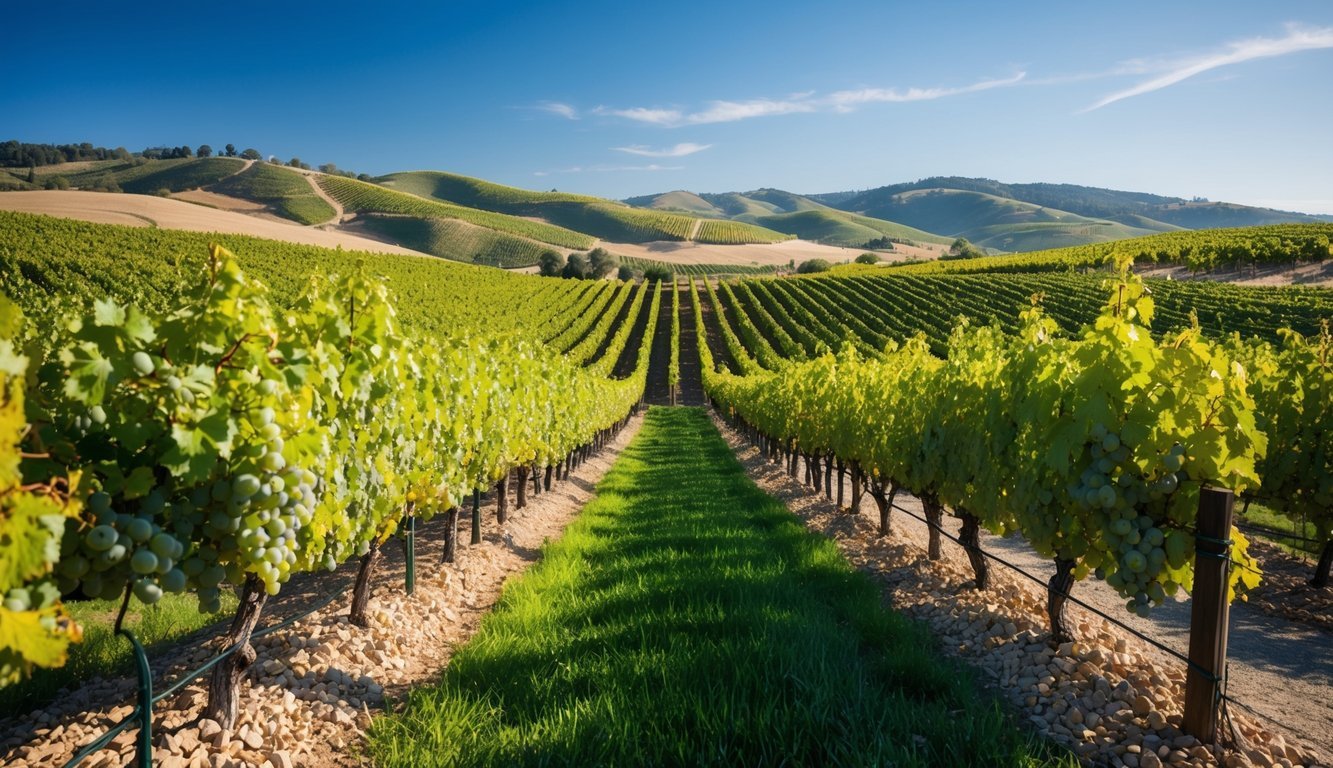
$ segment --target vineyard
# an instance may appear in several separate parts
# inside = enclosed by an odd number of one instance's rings
[[[0,638],[0,683],[41,714],[41,727],[0,728],[3,762],[126,762],[134,752],[182,762],[328,763],[321,750],[355,749],[382,764],[517,764],[538,758],[571,764],[805,763],[1202,765],[1321,760],[1315,747],[1279,736],[1235,705],[1226,722],[1246,743],[1223,755],[1217,705],[1234,702],[1220,668],[1190,652],[1166,664],[1114,638],[1116,622],[1151,621],[1187,595],[1224,606],[1267,589],[1268,552],[1230,521],[1232,495],[1314,535],[1311,600],[1322,600],[1333,555],[1333,301],[1326,290],[1141,279],[1127,269],[1134,258],[1219,261],[1243,250],[1269,260],[1327,258],[1327,226],[1173,234],[1031,256],[1030,266],[969,275],[966,261],[787,278],[696,279],[721,266],[677,267],[687,283],[548,279],[458,263],[531,264],[559,227],[430,200],[338,176],[319,183],[374,231],[452,252],[452,260],[326,250],[250,238],[112,226],[0,212]],[[104,624],[134,645],[147,697],[100,726],[49,690],[23,688],[80,653],[81,623]],[[209,630],[217,642],[154,678],[126,616],[185,605],[232,619]],[[694,218],[545,197],[516,200],[637,237],[690,237]],[[993,541],[1030,551],[1054,571],[1024,592],[996,562]],[[569,532],[539,527],[535,512],[593,492],[592,466],[606,477]],[[640,418],[651,370],[665,399],[703,391],[713,410],[653,409]],[[501,194],[445,174],[401,180],[416,194]],[[694,237],[749,242],[761,229],[705,220]],[[300,192],[267,171],[231,178],[279,199]],[[1076,607],[1091,590],[1110,590],[1115,607],[1092,623]],[[825,497],[831,509],[817,526],[808,503],[773,499],[780,491]],[[894,528],[918,510],[927,538],[917,550]],[[384,706],[386,681],[411,682],[391,712]],[[947,654],[985,653],[977,677]],[[444,656],[431,649],[447,626],[457,629]],[[953,529],[967,570],[948,564]],[[182,629],[148,653],[172,653]],[[103,617],[76,608],[90,600],[107,607]],[[861,521],[865,496],[878,517]]]
[[[336,212],[325,200],[314,193],[305,177],[294,171],[277,167],[270,164],[257,162],[244,171],[224,179],[211,187],[210,191],[243,199],[257,201],[270,206],[277,215],[307,225],[327,222],[335,216]]]
[[[431,218],[456,219],[498,231],[562,247],[588,249],[594,244],[593,238],[569,229],[498,213],[433,201],[342,176],[320,175],[317,180],[321,187],[349,211],[361,213],[382,213]]]
[[[1282,224],[1244,228],[1173,232],[1132,239],[1011,255],[905,265],[899,269],[916,274],[959,274],[1001,272],[1022,273],[1054,271],[1058,272],[1108,269],[1126,257],[1138,264],[1181,264],[1196,272],[1223,267],[1289,264],[1322,261],[1333,258],[1330,242],[1333,237],[1333,224]]]
[[[693,239],[700,243],[729,245],[762,242],[777,242],[790,239],[794,236],[739,222],[708,219],[701,222],[697,233]]]
[[[530,239],[465,222],[459,219],[423,218],[366,214],[359,219],[367,229],[406,247],[452,260],[501,268],[527,267],[538,263],[541,256],[549,247]]]
[[[732,264],[686,264],[667,262],[622,255],[617,255],[621,264],[641,272],[648,269],[657,268],[684,277],[694,276],[699,277],[721,275],[739,275],[743,276],[772,274],[776,268],[771,266]]]

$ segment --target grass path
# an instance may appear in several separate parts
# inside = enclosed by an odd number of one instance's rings
[[[598,487],[598,494],[532,570],[509,586],[475,638],[457,653],[438,684],[413,690],[400,713],[373,722],[369,751],[381,765],[986,765],[1073,764],[1020,732],[959,668],[938,656],[924,631],[882,607],[874,583],[852,570],[831,542],[808,531],[782,504],[754,487],[701,409],[653,408],[639,434]]]

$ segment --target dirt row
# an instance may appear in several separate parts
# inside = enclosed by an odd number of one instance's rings
[[[456,648],[469,639],[497,600],[505,580],[536,562],[545,541],[556,538],[592,496],[594,487],[641,426],[643,418],[636,415],[607,448],[572,472],[568,481],[530,499],[525,510],[512,509],[505,525],[496,525],[493,504],[483,505],[483,542],[477,546],[460,545],[455,564],[442,564],[443,517],[420,526],[417,535],[417,582],[414,596],[404,594],[404,548],[386,545],[372,593],[369,629],[347,623],[346,574],[336,572],[298,584],[287,603],[276,607],[269,622],[297,612],[315,595],[341,590],[346,598],[254,643],[259,655],[242,684],[236,729],[228,731],[200,716],[205,698],[203,677],[155,708],[154,766],[253,766],[269,768],[349,766],[363,764],[365,729],[389,699],[401,699],[411,687],[435,680]],[[46,708],[0,722],[0,766],[61,766],[79,749],[131,713],[136,684],[133,678],[97,679],[64,694]],[[169,682],[215,653],[214,644],[186,643],[155,663],[155,679]],[[81,765],[98,767],[131,764],[137,728],[129,728]],[[469,540],[469,514],[460,519],[460,543]]]

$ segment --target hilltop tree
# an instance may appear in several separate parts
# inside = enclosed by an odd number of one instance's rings
[[[589,252],[588,256],[590,264],[590,273],[593,278],[600,279],[605,277],[615,270],[619,263],[617,257],[602,248],[598,247]]]
[[[212,156],[213,151],[210,145],[204,144],[198,147],[195,154],[200,158],[207,158]]]
[[[551,250],[546,250],[539,257],[540,273],[542,276],[555,277],[560,276],[565,265],[565,257],[557,251]]]
[[[229,143],[225,145],[224,150],[225,156],[230,157],[235,157],[237,153],[234,145]]]
[[[260,160],[262,157],[261,153],[257,150],[253,148],[247,148],[240,153],[241,158],[249,160]],[[229,149],[232,145],[228,145]]]

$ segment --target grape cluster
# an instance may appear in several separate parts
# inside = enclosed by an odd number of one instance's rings
[[[1067,491],[1079,509],[1101,521],[1102,553],[1088,556],[1096,565],[1096,575],[1129,599],[1126,608],[1145,617],[1154,605],[1159,605],[1180,586],[1166,571],[1182,568],[1188,557],[1189,536],[1180,530],[1162,527],[1160,521],[1166,518],[1164,500],[1177,490],[1185,459],[1185,448],[1176,442],[1163,457],[1154,479],[1145,478],[1132,459],[1132,446],[1124,444],[1119,435],[1098,423],[1093,429],[1085,449],[1086,466],[1078,484],[1071,484]]]
[[[134,594],[145,604],[157,603],[164,592],[182,592],[187,584],[186,573],[177,565],[186,548],[176,535],[160,525],[167,513],[166,493],[160,488],[155,488],[139,501],[134,512],[115,512],[110,495],[99,491],[90,495],[87,505],[95,524],[86,531],[71,531],[73,552],[62,557],[56,571],[61,591],[71,591],[81,584],[85,596],[112,600],[119,596],[125,584],[131,582]]]
[[[239,459],[240,472],[191,493],[192,512],[188,517],[192,535],[203,542],[182,565],[186,574],[196,583],[202,611],[216,610],[220,602],[219,585],[224,581],[239,583],[248,572],[260,577],[269,593],[275,595],[297,561],[298,530],[309,523],[317,500],[315,495],[316,475],[308,469],[287,466],[283,451],[282,430],[271,408],[264,408],[258,414],[258,441],[244,449]]]

